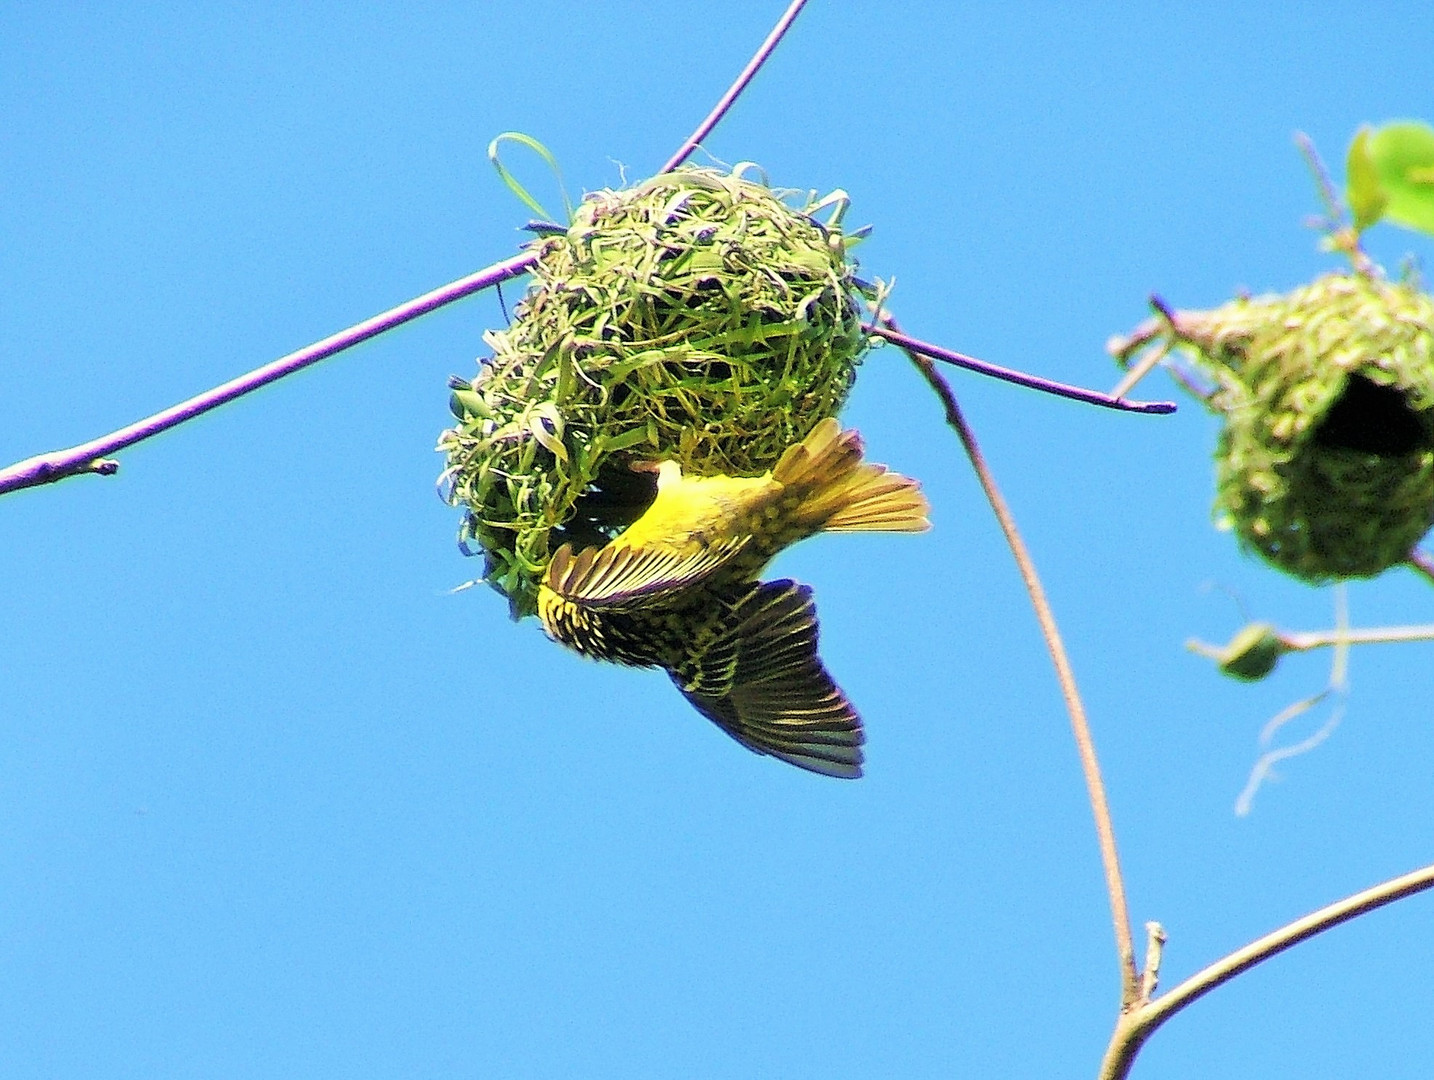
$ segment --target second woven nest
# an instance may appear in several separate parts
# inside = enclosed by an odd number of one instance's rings
[[[1208,404],[1226,420],[1217,449],[1217,509],[1246,544],[1283,571],[1311,583],[1372,576],[1404,561],[1434,522],[1434,300],[1414,286],[1357,274],[1334,274],[1284,295],[1239,299],[1209,312],[1180,312],[1167,330],[1170,343],[1190,355],[1218,386]]]

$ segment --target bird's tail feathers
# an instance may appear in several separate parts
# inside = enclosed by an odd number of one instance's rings
[[[835,418],[822,420],[805,439],[787,450],[773,471],[773,478],[785,487],[808,492],[798,513],[817,528],[832,531],[922,532],[930,528],[928,503],[915,480],[888,471],[884,466],[862,462],[863,440],[855,429],[841,431]]]

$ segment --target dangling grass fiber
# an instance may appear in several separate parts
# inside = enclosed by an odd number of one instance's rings
[[[561,542],[602,543],[631,522],[652,498],[652,477],[628,469],[635,460],[674,458],[688,474],[757,475],[772,467],[785,449],[844,404],[868,340],[861,326],[860,292],[839,220],[846,198],[840,195],[794,209],[774,190],[744,178],[740,167],[732,172],[687,167],[626,189],[589,194],[566,233],[539,239],[533,281],[508,328],[483,336],[492,353],[471,383],[455,379],[450,405],[457,422],[438,442],[448,461],[444,479],[450,501],[465,508],[459,539],[484,551],[486,581],[508,596],[514,618],[533,613],[538,577]],[[834,204],[837,210],[825,224],[811,215]]]

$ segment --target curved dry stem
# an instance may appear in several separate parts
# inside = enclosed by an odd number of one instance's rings
[[[709,114],[659,171],[669,172],[681,165],[695,150],[720,121],[757,72],[762,67],[805,5],[808,0],[792,0],[783,15],[738,77]]]
[[[1051,610],[1035,568],[1008,507],[999,490],[950,387],[929,358],[907,348],[907,354],[943,403],[947,423],[954,429],[968,457],[1009,546],[1027,590],[1051,658],[1070,719],[1092,809],[1109,898],[1120,971],[1122,1010],[1138,1000],[1139,990],[1132,933],[1116,845],[1114,829],[1095,748],[1075,679]],[[884,320],[894,332],[897,328],[889,317]]]
[[[1271,933],[1222,958],[1173,988],[1164,996],[1137,1006],[1120,1017],[1098,1074],[1101,1080],[1123,1080],[1128,1074],[1142,1045],[1161,1024],[1207,993],[1245,971],[1299,943],[1336,926],[1401,899],[1434,887],[1434,863],[1326,906]]]

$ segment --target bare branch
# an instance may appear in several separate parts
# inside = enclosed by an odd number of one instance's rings
[[[0,471],[0,494],[56,481],[87,472],[111,475],[118,469],[118,463],[104,457],[142,441],[429,312],[526,271],[535,256],[526,252],[440,287],[133,424],[77,446],[34,456]]]
[[[1434,863],[1380,884],[1324,907],[1265,936],[1209,966],[1175,987],[1150,1007],[1154,1023],[1158,1024],[1223,983],[1295,945],[1343,923],[1401,899],[1434,887]]]
[[[908,347],[907,354],[943,403],[946,419],[960,440],[1007,541],[1025,585],[1050,655],[1070,718],[1094,819],[1110,904],[1120,972],[1122,1010],[1130,1008],[1136,1001],[1139,991],[1132,933],[1111,816],[1092,736],[1072,670],[1042,584],[1009,509],[1000,492],[951,389],[929,358]],[[894,321],[887,317],[884,321],[893,332],[897,330]]]
[[[1171,342],[1165,341],[1157,347],[1148,350],[1143,357],[1129,368],[1110,393],[1111,397],[1122,399],[1138,383],[1167,357],[1172,347]]]
[[[1057,382],[999,366],[912,338],[898,331],[888,321],[886,325],[867,324],[864,329],[897,345],[909,353],[939,360],[999,379],[1059,396],[1118,410],[1148,414],[1168,414],[1176,411],[1176,403],[1130,401],[1087,389]]]
[[[1379,273],[1377,265],[1363,250],[1359,230],[1351,222],[1346,207],[1335,186],[1328,170],[1309,136],[1303,132],[1295,132],[1294,141],[1310,172],[1326,209],[1326,218],[1314,219],[1310,224],[1324,232],[1331,249],[1344,253],[1350,260],[1356,272],[1368,277],[1376,277]]]
[[[0,471],[0,495],[86,473],[113,475],[120,464],[105,456],[142,441],[429,312],[526,272],[536,259],[536,252],[527,251],[436,289],[117,431],[71,448],[36,455]],[[705,120],[664,167],[665,172],[677,167],[716,125],[771,54],[807,0],[794,0],[747,66]]]
[[[1327,217],[1325,224],[1331,231],[1342,224],[1346,215],[1346,210],[1329,172],[1317,151],[1311,138],[1304,131],[1297,131],[1294,136],[1294,142],[1314,180],[1321,199],[1325,206]]]
[[[660,172],[669,172],[681,165],[695,150],[720,121],[757,72],[763,66],[808,0],[793,0],[781,18],[738,77],[710,113],[664,165]]]
[[[1099,1073],[1100,1080],[1125,1080],[1144,1041],[1165,1021],[1223,983],[1295,945],[1343,923],[1401,899],[1434,887],[1434,863],[1329,905],[1264,936],[1212,964],[1172,989],[1169,993],[1121,1015]]]

